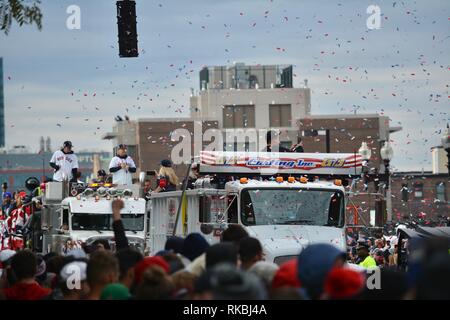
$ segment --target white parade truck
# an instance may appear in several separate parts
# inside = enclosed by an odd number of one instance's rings
[[[297,255],[306,246],[311,243],[328,243],[346,250],[345,221],[346,195],[342,180],[351,177],[360,176],[362,169],[362,158],[356,154],[283,153],[247,152],[211,152],[203,151],[200,156],[199,171],[203,177],[196,180],[194,189],[151,194],[149,203],[150,219],[148,246],[151,255],[162,249],[168,236],[175,235],[183,237],[193,232],[199,232],[212,244],[219,241],[221,232],[230,224],[241,224],[252,237],[258,238],[263,246],[266,260],[279,264]]]
[[[111,203],[116,198],[121,198],[124,202],[124,207],[121,211],[122,220],[130,246],[134,247],[142,252],[145,250],[147,226],[146,200],[137,196],[139,192],[137,187],[132,190],[124,187],[107,184],[92,184],[88,185],[77,183],[48,182],[42,199],[43,205],[40,222],[41,234],[39,238],[42,242],[39,246],[43,253],[53,252],[64,253],[73,249],[90,245],[97,240],[102,239],[107,240],[112,248],[115,249],[114,234],[112,228],[112,210]]]

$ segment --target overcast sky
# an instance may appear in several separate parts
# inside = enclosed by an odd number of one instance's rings
[[[236,61],[251,64],[294,64],[295,86],[301,86],[306,77],[312,92],[312,114],[321,114],[370,113],[379,113],[390,116],[392,126],[402,126],[404,130],[391,136],[395,151],[394,166],[400,170],[431,168],[430,147],[437,145],[450,116],[450,5],[448,1],[319,1],[277,0],[191,0],[137,1],[138,31],[140,58],[122,59],[118,58],[116,8],[114,0],[78,1],[42,0],[43,29],[40,33],[34,26],[13,27],[9,35],[0,34],[0,54],[4,59],[4,74],[6,109],[6,146],[24,144],[37,151],[40,135],[51,136],[54,147],[66,139],[72,140],[77,149],[111,149],[111,142],[101,140],[102,134],[111,130],[114,116],[127,114],[133,119],[144,117],[188,116],[190,87],[199,88],[198,71],[205,65],[227,65]],[[371,3],[380,6],[382,15],[381,30],[368,30],[366,9]],[[67,7],[76,3],[81,9],[81,30],[66,29]]]

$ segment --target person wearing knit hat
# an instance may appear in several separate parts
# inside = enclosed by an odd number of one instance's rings
[[[297,259],[292,259],[284,263],[283,263],[275,274],[272,281],[272,289],[277,289],[287,287],[300,288],[301,284],[297,276]]]
[[[304,289],[304,294],[311,299],[319,299],[323,291],[324,281],[330,270],[334,267],[342,266],[344,264],[346,257],[346,253],[334,246],[329,244],[318,243],[309,245],[301,251],[298,257],[298,265],[297,274],[298,278],[302,284],[302,289]]]
[[[263,300],[267,299],[267,292],[262,281],[252,273],[237,269],[234,265],[226,263],[224,264],[218,264],[211,269],[211,273],[209,281],[213,298],[219,300]]]
[[[87,263],[83,261],[74,261],[64,265],[64,266],[61,270],[59,275],[61,281],[67,281],[72,274],[73,276],[75,269],[79,277],[79,281],[83,281],[87,280]]]
[[[263,281],[267,288],[270,288],[272,282],[275,274],[278,271],[279,267],[278,265],[272,262],[264,261],[259,261],[254,264],[248,269],[249,272],[254,274],[260,278]]]
[[[324,299],[353,299],[358,297],[358,295],[364,292],[365,284],[365,279],[362,273],[356,271],[349,268],[338,267],[340,268],[333,268],[329,273],[326,278],[324,286]]]
[[[128,288],[124,285],[119,283],[114,283],[105,287],[102,292],[101,295],[100,299],[103,300],[127,300],[131,298],[131,295]]]
[[[7,275],[9,271],[6,270],[10,268],[10,266],[11,260],[16,253],[16,251],[8,249],[7,249],[0,251],[0,278],[1,276],[2,278],[3,274]]]
[[[190,233],[185,239],[183,243],[183,245],[182,254],[191,261],[195,260],[198,257],[204,253],[209,246],[209,244],[203,236],[199,233]]]
[[[78,259],[83,259],[87,258],[87,254],[86,253],[83,249],[79,248],[73,248],[75,249],[68,250],[65,254],[66,257],[72,256],[73,258]]]
[[[206,271],[197,278],[194,284],[194,299],[209,300],[215,299],[220,300],[262,300],[267,299],[267,291],[264,285],[260,279],[252,273],[244,271],[229,263],[221,263]]]
[[[172,167],[172,163],[169,159],[165,159],[161,161],[161,166],[166,167]]]
[[[175,287],[171,277],[159,266],[154,265],[147,268],[142,274],[140,282],[137,285],[135,291],[135,296],[136,300],[169,300],[173,298],[175,291]]]
[[[219,264],[226,263],[237,266],[238,260],[238,254],[236,246],[231,243],[216,243],[206,249],[205,266],[206,270],[210,269]]]
[[[27,193],[24,191],[20,191],[18,194],[18,198],[19,196],[22,200],[26,198],[27,197]]]
[[[11,259],[17,252],[14,250],[9,249],[5,249],[1,251],[0,252],[0,262],[3,263],[4,263]]]
[[[175,253],[178,256],[182,263],[184,267],[185,267],[191,263],[189,259],[182,255],[184,240],[183,238],[175,236],[169,236],[165,244],[164,250]]]
[[[158,173],[157,184],[157,188],[153,191],[157,193],[159,192],[163,192],[176,191],[177,187],[179,184],[179,179],[176,174],[172,166],[172,162],[170,160],[166,159],[161,161],[161,165]]]
[[[184,240],[183,238],[175,236],[172,236],[167,238],[164,249],[165,250],[171,251],[177,254],[178,254],[182,253]]]
[[[87,278],[87,263],[83,261],[72,261],[74,262],[67,263],[61,270],[59,274],[59,287],[63,296],[63,300],[78,300],[83,298],[88,291]],[[79,287],[68,287],[69,284],[74,285],[79,284]],[[78,279],[74,279],[75,276],[79,277]],[[80,281],[77,284],[74,280]]]
[[[146,257],[135,265],[135,283],[140,283],[142,278],[142,275],[146,269],[152,266],[157,266],[161,268],[168,275],[170,271],[170,267],[168,263],[162,257],[158,256],[153,256],[155,257]]]

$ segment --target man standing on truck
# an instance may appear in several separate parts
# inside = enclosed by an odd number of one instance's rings
[[[78,161],[77,157],[72,150],[72,145],[71,141],[64,141],[62,148],[54,153],[50,161],[50,165],[54,170],[53,180],[59,182],[67,180],[73,182],[77,182],[78,165]]]
[[[136,171],[136,166],[132,158],[127,155],[127,148],[124,144],[120,144],[117,149],[116,155],[112,159],[109,166],[109,170],[113,177],[113,184],[125,185],[130,186],[132,185],[132,176]]]
[[[279,132],[275,131],[268,131],[266,135],[267,145],[263,152],[289,152],[292,151],[284,147],[280,144]]]

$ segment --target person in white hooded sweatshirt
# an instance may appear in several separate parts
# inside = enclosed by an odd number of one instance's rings
[[[109,166],[109,170],[112,175],[113,180],[113,184],[132,186],[132,177],[136,170],[136,166],[132,158],[127,155],[127,149],[125,145],[121,144],[118,147],[117,154],[112,159]]]
[[[53,180],[59,182],[68,180],[72,182],[77,182],[78,165],[78,161],[77,157],[72,150],[72,143],[69,141],[65,141],[62,148],[54,153],[50,161],[50,165],[54,170]]]

